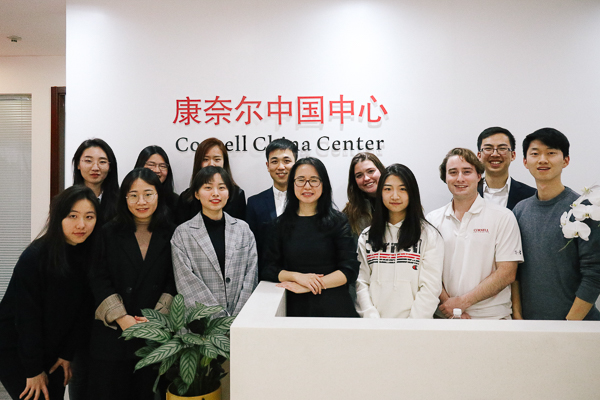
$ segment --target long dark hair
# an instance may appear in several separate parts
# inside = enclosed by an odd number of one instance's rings
[[[357,186],[355,175],[355,166],[360,162],[367,161],[371,161],[380,172],[382,176],[385,171],[385,167],[378,158],[374,154],[367,152],[357,153],[352,159],[349,170],[347,193],[348,201],[342,212],[347,215],[350,226],[354,234],[359,235],[364,228],[369,225],[372,215],[371,204],[366,193],[365,193]]]
[[[117,209],[117,214],[114,219],[115,223],[120,229],[132,231],[136,231],[136,226],[133,216],[129,210],[126,197],[136,179],[140,179],[148,184],[153,186],[158,194],[157,202],[157,207],[155,211],[152,215],[148,230],[152,232],[158,229],[165,228],[169,228],[171,224],[168,217],[168,210],[165,201],[165,193],[158,177],[154,172],[146,168],[136,168],[129,172],[125,177],[122,183],[118,200]]]
[[[156,154],[162,157],[165,163],[169,165],[168,170],[167,176],[165,180],[161,185],[165,190],[168,193],[174,192],[174,180],[172,170],[168,156],[161,146],[151,145],[143,149],[140,153],[135,164],[134,168],[143,168],[150,157]]]
[[[419,241],[423,228],[423,224],[428,223],[425,218],[421,202],[419,188],[415,176],[409,168],[401,164],[392,164],[386,168],[384,173],[380,178],[377,189],[377,194],[374,212],[369,233],[369,238],[373,251],[377,251],[382,250],[385,246],[385,234],[389,217],[389,211],[383,203],[382,196],[383,187],[388,177],[395,176],[399,178],[404,184],[407,191],[409,201],[406,211],[405,219],[401,226],[398,236],[397,249],[404,249],[414,245]]]
[[[227,149],[222,141],[214,137],[206,139],[200,143],[196,150],[194,160],[192,175],[190,181],[190,188],[192,185],[194,178],[202,168],[202,163],[207,152],[214,147],[218,147],[223,155],[223,168],[228,174],[234,186],[237,186],[231,172]],[[190,203],[195,199],[194,192],[190,190],[187,194],[187,198],[183,199]],[[234,191],[230,191],[230,201],[235,194]]]
[[[105,180],[101,183],[102,193],[102,211],[101,220],[107,221],[116,214],[116,204],[119,190],[118,181],[118,170],[117,161],[113,151],[107,143],[101,139],[97,138],[92,138],[82,142],[75,152],[72,160],[74,185],[84,185],[85,183],[80,170],[78,168],[83,152],[90,147],[97,147],[101,149],[106,153],[109,163],[109,170]]]
[[[294,182],[296,171],[301,165],[312,165],[316,170],[318,175],[321,180],[322,189],[322,193],[320,197],[317,201],[317,216],[320,229],[327,229],[332,228],[339,216],[339,212],[334,209],[335,205],[332,198],[332,189],[329,177],[326,169],[324,165],[319,159],[312,157],[299,159],[290,170],[286,195],[286,205],[282,215],[278,218],[280,227],[283,233],[289,233],[293,227],[295,222],[298,217],[297,212],[299,208],[299,199],[295,196]]]
[[[64,190],[52,199],[48,218],[44,228],[38,237],[33,243],[44,243],[48,249],[49,261],[49,271],[64,275],[69,272],[72,266],[68,265],[66,253],[67,244],[62,226],[62,222],[70,213],[75,203],[81,200],[88,200],[93,206],[96,213],[96,221],[98,221],[98,216],[99,202],[93,191],[88,187],[81,185],[74,185]],[[97,222],[95,227],[84,243],[77,246],[85,246],[88,250],[90,265],[97,259],[96,253],[98,250],[99,227]]]

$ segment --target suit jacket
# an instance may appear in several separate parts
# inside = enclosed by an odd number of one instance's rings
[[[173,229],[157,230],[153,232],[145,259],[143,259],[137,241],[133,232],[120,230],[114,220],[103,227],[104,253],[100,265],[91,272],[90,283],[97,307],[107,298],[115,294],[120,295],[128,315],[141,316],[141,308],[155,308],[159,299],[163,293],[176,294],[172,269],[170,241]],[[95,320],[92,331],[91,346],[92,356],[100,359],[111,360],[134,359],[134,352],[144,343],[137,339],[126,341],[120,338],[122,332],[105,326],[102,321]]]
[[[510,211],[514,208],[518,202],[532,196],[536,193],[536,189],[518,181],[511,177],[512,181],[510,187],[508,198],[507,207]],[[479,194],[483,197],[483,178],[478,186],[478,190]]]
[[[216,254],[200,213],[176,229],[171,242],[173,264],[176,284],[178,292],[183,295],[187,306],[193,306],[196,301],[209,306],[220,305],[226,309],[215,317],[238,314],[250,296],[257,284],[257,256],[255,239],[247,223],[223,213],[225,218],[225,277],[223,277]]]
[[[255,237],[257,245],[259,271],[259,275],[263,263],[262,260],[264,253],[264,248],[266,244],[269,230],[272,226],[273,222],[277,217],[273,188],[272,187],[264,191],[249,198],[246,211],[246,220]]]

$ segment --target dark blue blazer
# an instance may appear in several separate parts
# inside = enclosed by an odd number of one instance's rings
[[[536,193],[536,189],[518,181],[512,178],[508,197],[507,208],[511,210],[515,207],[518,202],[532,196]],[[481,183],[478,187],[479,194],[483,197],[483,180],[482,178]]]
[[[267,236],[273,222],[277,217],[273,189],[272,187],[264,191],[249,198],[247,203],[246,212],[246,221],[249,225],[255,237],[257,245],[259,277],[261,277],[262,268],[262,257],[264,253],[263,249],[265,245]]]

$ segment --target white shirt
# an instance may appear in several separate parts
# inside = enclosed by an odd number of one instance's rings
[[[507,180],[505,185],[501,188],[490,188],[487,184],[486,180],[483,178],[483,198],[502,207],[506,207],[508,202],[508,198],[511,184],[511,179],[510,176]]]
[[[428,214],[427,219],[441,232],[445,245],[443,279],[444,286],[450,297],[454,297],[464,295],[472,290],[496,269],[496,262],[516,261],[521,263],[523,259],[520,231],[515,217],[510,210],[487,201],[477,195],[476,200],[460,221],[456,218],[451,202],[445,206]],[[471,306],[466,311],[472,318],[493,318],[500,319],[508,316],[512,313],[511,292],[509,285],[496,295]]]
[[[276,213],[279,217],[283,212],[285,208],[286,198],[286,191],[282,191],[278,190],[274,185],[273,187],[274,197],[276,209]]]

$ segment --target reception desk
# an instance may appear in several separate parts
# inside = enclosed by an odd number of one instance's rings
[[[562,400],[600,399],[600,322],[544,321],[412,320],[380,319],[285,318],[285,291],[268,282],[261,282],[233,324],[231,330],[231,399],[291,400],[298,399],[462,399],[558,399]]]

